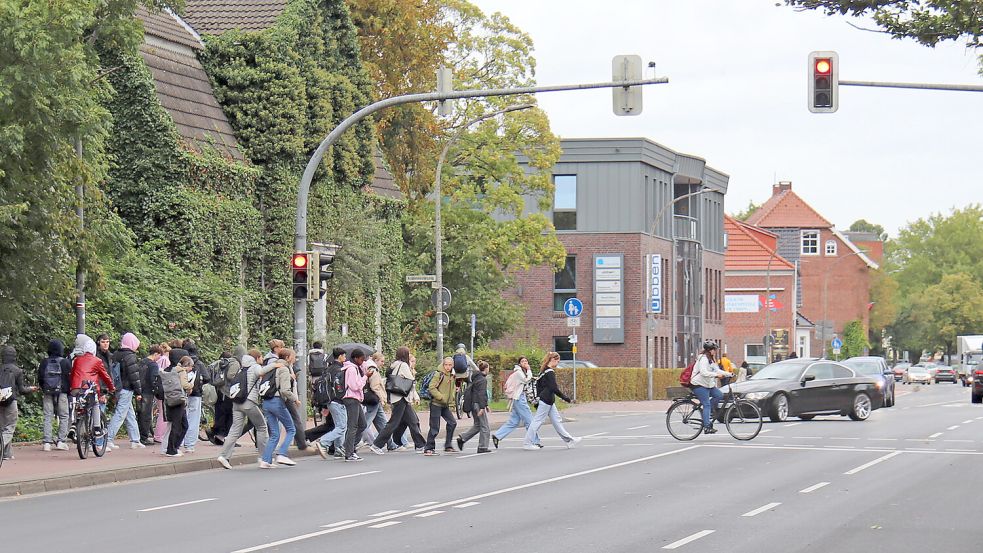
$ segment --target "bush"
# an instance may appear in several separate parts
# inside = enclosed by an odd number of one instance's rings
[[[577,398],[578,402],[595,401],[638,401],[647,400],[647,368],[577,368]],[[678,386],[678,379],[683,369],[666,369],[658,368],[653,370],[653,399],[667,399],[666,386]],[[557,368],[556,372],[558,385],[566,394],[572,396],[573,390],[573,368]]]
[[[39,394],[21,395],[17,400],[19,414],[13,438],[13,442],[34,442],[41,441],[43,437],[43,410]],[[54,420],[55,429],[57,429],[57,416]]]

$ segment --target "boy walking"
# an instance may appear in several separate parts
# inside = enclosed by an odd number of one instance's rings
[[[50,340],[48,348],[48,357],[41,362],[38,369],[38,377],[37,382],[41,385],[43,393],[42,400],[44,417],[43,422],[43,451],[51,451],[53,445],[56,450],[69,450],[66,443],[69,427],[69,409],[68,404],[69,378],[71,371],[71,361],[64,357],[64,344],[58,340]],[[58,420],[57,442],[53,439],[52,425],[56,412]]]
[[[490,429],[488,418],[487,375],[490,369],[489,364],[482,360],[477,363],[478,371],[472,375],[467,399],[472,402],[473,426],[457,438],[458,448],[463,451],[465,443],[477,434],[479,438],[477,453],[490,453],[489,445]]]
[[[430,408],[429,430],[424,455],[429,456],[436,456],[435,445],[436,437],[439,432],[441,417],[446,421],[445,453],[454,453],[458,452],[453,447],[453,434],[457,423],[449,407],[454,400],[455,379],[452,373],[454,361],[452,357],[445,357],[439,373],[431,379],[428,390],[432,398]]]

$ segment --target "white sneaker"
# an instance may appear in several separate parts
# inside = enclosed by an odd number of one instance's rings
[[[582,440],[582,438],[580,437],[573,437],[571,441],[567,442],[566,441],[566,446],[568,449],[572,449],[576,447]]]
[[[65,451],[69,449],[68,445],[63,442],[58,442],[55,447],[56,450]]]
[[[526,444],[523,446],[523,450],[532,451],[537,451],[541,448],[539,446],[532,444]]]
[[[173,454],[165,453],[165,456],[170,457],[181,457],[185,455],[180,451],[177,451],[177,452]]]
[[[279,464],[289,466],[295,466],[296,462],[292,460],[288,457],[283,455],[277,455],[274,460],[276,464]]]
[[[106,449],[107,451],[111,451],[119,448],[120,447],[113,442],[111,441],[107,444]]]
[[[369,449],[374,453],[378,455],[383,455],[387,452],[384,449],[377,447],[372,444],[373,445],[369,445]]]
[[[275,468],[275,464],[268,463],[260,459],[259,464],[259,468],[262,469],[270,469]]]
[[[232,466],[226,457],[220,456],[217,459],[220,464],[226,469],[231,470]]]
[[[51,445],[50,443],[45,442],[43,445],[42,450],[45,452],[49,452],[52,450]]]
[[[130,442],[130,449],[143,449],[147,447],[143,444],[139,442]]]

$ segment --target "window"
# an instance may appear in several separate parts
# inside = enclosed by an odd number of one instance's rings
[[[577,179],[576,175],[554,175],[553,179],[555,188],[554,194],[553,217],[554,227],[558,230],[577,230]]]
[[[565,262],[565,266],[558,272],[554,276],[554,289],[553,310],[559,312],[563,312],[563,305],[567,300],[576,296],[576,256],[567,256]]]
[[[837,256],[837,243],[833,240],[828,240],[825,244],[825,255],[830,256]]]
[[[766,356],[766,352],[765,348],[763,344],[745,344],[745,357],[763,358]]]
[[[819,255],[819,231],[801,231],[801,255]]]
[[[569,336],[555,336],[553,339],[554,350],[560,355],[561,360],[573,360],[572,349],[572,345],[569,341]]]

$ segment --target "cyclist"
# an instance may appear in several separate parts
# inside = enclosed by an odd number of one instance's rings
[[[702,421],[705,434],[712,434],[716,432],[712,423],[711,414],[722,399],[722,393],[717,386],[717,378],[732,377],[732,373],[720,369],[715,360],[715,353],[718,347],[713,341],[707,340],[703,342],[703,352],[697,359],[693,369],[691,379],[692,390],[702,403]]]
[[[76,347],[80,346],[83,353],[73,359],[70,383],[71,397],[78,397],[86,387],[85,382],[92,382],[98,385],[100,381],[110,393],[115,392],[115,388],[107,369],[101,359],[96,354],[96,344],[89,336],[80,334],[76,340]],[[91,414],[93,423],[95,438],[100,438],[102,433],[101,418],[95,408]],[[97,394],[100,400],[92,406],[106,403],[106,396]]]

